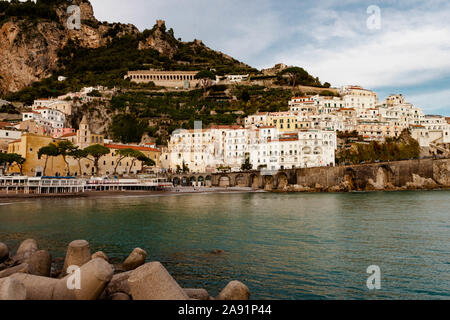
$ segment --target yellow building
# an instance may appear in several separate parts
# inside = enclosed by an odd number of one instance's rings
[[[290,132],[294,131],[299,128],[297,121],[297,116],[292,113],[288,112],[280,112],[278,113],[270,113],[267,119],[267,125],[276,127],[280,132]]]
[[[46,167],[46,155],[38,160],[38,153],[39,149],[52,143],[56,143],[62,140],[68,140],[81,149],[97,144],[103,145],[110,149],[110,153],[104,156],[99,159],[99,168],[98,176],[108,175],[137,174],[146,171],[153,171],[159,168],[161,151],[157,149],[143,146],[115,144],[105,144],[103,135],[95,134],[91,132],[86,118],[84,117],[80,124],[80,129],[75,133],[65,135],[58,139],[48,136],[26,133],[21,138],[8,144],[8,153],[15,153],[19,154],[26,159],[23,169],[23,174],[29,176],[62,176],[67,175],[67,167],[62,156],[54,157],[49,157]],[[92,158],[77,160],[70,157],[66,158],[69,168],[69,174],[77,176],[92,176],[95,172],[94,163]],[[142,162],[129,157],[122,159],[116,152],[121,149],[131,149],[139,151],[154,161],[157,164],[151,168],[143,166]],[[17,166],[10,167],[10,172],[15,173],[21,172]]]
[[[115,173],[120,175],[129,173],[134,174],[141,173],[147,169],[152,169],[159,168],[160,164],[160,159],[161,151],[157,149],[148,147],[130,145],[114,144],[105,144],[105,146],[111,150],[110,154],[105,156],[100,159],[100,165],[99,169],[101,174],[105,174],[107,175],[114,174],[115,167],[118,166]],[[138,161],[128,157],[123,159],[118,155],[117,150],[130,149],[142,152],[146,156],[154,161],[156,165],[151,168],[144,167],[141,161]]]
[[[80,121],[79,130],[75,133],[68,134],[61,137],[62,138],[71,141],[75,145],[82,149],[83,149],[91,145],[97,144],[104,145],[104,136],[99,134],[92,133],[89,127],[88,121],[84,115],[81,122]]]
[[[21,139],[13,141],[8,144],[8,153],[13,153],[20,154],[26,160],[23,166],[22,174],[29,176],[40,176],[44,175],[44,169],[46,160],[45,156],[38,160],[38,153],[39,149],[52,143],[58,141],[48,136],[27,133],[22,135]],[[65,171],[65,164],[62,157],[50,157],[47,162],[47,165],[45,175],[49,175],[53,176],[58,175],[64,175]],[[15,165],[9,168],[11,173],[20,173],[19,166]]]

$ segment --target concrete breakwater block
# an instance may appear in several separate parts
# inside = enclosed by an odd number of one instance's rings
[[[29,258],[27,263],[29,267],[28,269],[28,273],[33,275],[49,277],[50,276],[52,260],[51,254],[48,251],[44,250],[40,250],[36,252]]]
[[[111,280],[113,273],[111,266],[102,259],[98,258],[92,260],[80,267],[78,277],[76,272],[61,279],[57,279],[27,274],[13,274],[10,278],[16,279],[24,285],[27,293],[26,300],[96,300],[103,291],[107,283]]]
[[[238,281],[231,281],[219,294],[216,298],[216,300],[248,300],[250,297],[250,291],[247,286],[242,283]]]
[[[107,255],[102,251],[99,251],[97,252],[93,254],[92,254],[91,258],[92,260],[98,258],[100,258],[108,262],[109,262],[109,259]]]
[[[12,275],[11,274],[10,278],[18,281],[23,284],[26,290],[26,300],[53,300],[53,295],[54,289],[57,283],[61,280],[39,276],[32,275],[23,273],[16,273]]]
[[[9,258],[9,250],[8,246],[4,243],[0,242],[0,263],[1,263]]]
[[[105,292],[106,296],[111,296],[116,293],[121,292],[126,294],[129,295],[131,294],[131,290],[129,285],[128,280],[131,275],[133,271],[129,271],[127,272],[120,273],[114,275],[111,280],[107,285],[105,289]]]
[[[19,247],[14,258],[13,258],[16,263],[22,263],[29,259],[33,254],[39,250],[38,244],[36,240],[32,239],[27,239],[22,242]]]
[[[119,301],[124,301],[131,300],[131,297],[125,293],[119,292],[117,293],[116,293],[111,296],[110,295],[110,300]]]
[[[5,279],[0,279],[0,300],[25,300],[27,295],[27,293],[25,287],[20,281],[10,278],[3,278]]]
[[[189,297],[168,272],[159,262],[151,262],[153,263],[148,263],[134,270],[128,280],[128,283],[130,287],[132,299],[135,300],[189,300]]]
[[[123,263],[122,267],[124,271],[128,271],[133,270],[139,267],[144,264],[146,259],[147,255],[146,251],[140,248],[135,248],[126,259]]]
[[[188,288],[184,288],[183,290],[190,299],[201,300],[209,300],[210,298],[210,296],[207,290],[203,289],[196,289]]]
[[[28,273],[29,269],[29,265],[26,263],[22,263],[22,264],[12,267],[6,269],[0,272],[0,279],[8,277],[16,273]]]
[[[86,240],[75,240],[70,243],[67,250],[63,268],[62,272],[62,276],[66,276],[67,268],[70,266],[76,266],[81,267],[86,263],[91,260],[91,254],[89,244]]]

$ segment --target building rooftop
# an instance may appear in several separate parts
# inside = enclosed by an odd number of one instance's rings
[[[149,151],[160,152],[160,150],[155,148],[139,146],[130,145],[112,144],[105,144],[105,147],[112,149],[131,149],[141,151]]]

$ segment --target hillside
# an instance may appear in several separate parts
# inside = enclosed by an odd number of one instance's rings
[[[165,143],[170,133],[176,128],[193,128],[194,120],[203,120],[203,125],[240,123],[244,116],[257,112],[286,110],[288,101],[293,94],[318,93],[329,95],[337,94],[326,83],[322,85],[318,78],[311,75],[302,68],[292,68],[298,75],[292,87],[289,76],[280,72],[269,76],[223,53],[210,49],[200,40],[184,42],[176,37],[173,29],[167,28],[164,21],[158,20],[152,29],[140,32],[134,25],[100,22],[95,18],[91,4],[86,0],[75,0],[71,2],[81,7],[81,30],[67,30],[66,25],[68,0],[41,0],[36,2],[12,2],[0,1],[0,96],[9,101],[31,105],[34,99],[54,97],[70,92],[75,92],[86,86],[101,86],[118,89],[111,100],[86,104],[75,103],[73,116],[69,118],[69,124],[76,128],[83,115],[86,114],[93,129],[121,142],[140,142],[142,135],[154,138],[160,144]],[[217,85],[209,88],[206,98],[201,90],[177,91],[156,87],[151,83],[138,85],[123,79],[128,71],[150,68],[169,70],[213,70],[216,75],[235,74],[252,74],[251,81],[238,85]],[[64,76],[66,81],[58,81],[58,76]]]
[[[159,68],[175,70],[191,70],[214,68],[218,74],[246,72],[255,72],[256,70],[222,53],[209,49],[200,41],[184,42],[176,38],[172,29],[167,30],[164,21],[159,21],[152,29],[141,32],[132,25],[100,23],[94,16],[91,4],[85,0],[72,1],[81,7],[81,30],[68,30],[66,26],[68,2],[59,0],[31,2],[11,4],[5,1],[0,1],[0,92],[4,94],[25,90],[9,98],[28,102],[34,98],[53,96],[92,85],[117,86],[130,86],[122,80],[128,70]],[[60,75],[67,77],[68,81],[61,83],[56,80]]]

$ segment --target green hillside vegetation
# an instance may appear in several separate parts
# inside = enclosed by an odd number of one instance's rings
[[[11,2],[3,0],[0,0],[0,27],[9,19],[12,17],[19,17],[22,19],[26,19],[32,22],[36,22],[39,20],[59,21],[55,10],[55,6],[59,4],[68,3],[64,0],[37,0],[36,3],[31,1],[21,2],[17,0],[12,0]]]
[[[405,129],[398,138],[387,138],[384,143],[375,142],[371,142],[368,144],[356,143],[353,148],[342,150],[337,156],[337,163],[345,163],[358,164],[362,162],[391,161],[411,159],[417,159],[420,155],[420,147],[418,142],[412,138],[408,129]]]
[[[36,83],[18,92],[7,96],[8,100],[19,101],[29,104],[35,99],[58,96],[71,91],[79,91],[82,87],[100,85],[109,87],[157,89],[153,84],[135,84],[123,79],[128,71],[153,68],[167,70],[181,70],[192,71],[212,68],[218,76],[228,73],[246,73],[258,71],[233,59],[228,59],[221,54],[195,42],[180,42],[174,38],[172,29],[166,32],[163,25],[163,39],[175,48],[176,52],[173,58],[163,55],[152,49],[138,50],[139,42],[144,40],[154,32],[156,27],[151,30],[146,30],[138,35],[128,35],[118,38],[114,38],[105,46],[95,49],[83,48],[75,41],[69,41],[65,47],[58,53],[59,61],[59,67],[52,76]],[[58,75],[63,75],[68,78],[63,82],[57,81]],[[116,36],[112,27],[110,36]],[[177,62],[183,60],[183,65]]]
[[[230,90],[229,96],[234,96],[238,99],[218,99],[204,98],[202,89],[185,92],[168,92],[164,93],[158,92],[131,90],[119,94],[113,97],[107,108],[116,115],[113,120],[110,130],[111,136],[127,142],[139,142],[141,135],[145,132],[158,139],[158,142],[165,142],[170,134],[177,128],[194,129],[194,121],[202,121],[202,126],[207,127],[214,124],[232,125],[236,123],[239,119],[256,112],[271,112],[284,111],[288,109],[287,102],[292,96],[292,90],[279,88],[268,89],[261,86],[236,86]],[[216,91],[224,90],[223,86],[215,86],[209,89],[210,96]],[[134,124],[135,128],[128,133],[124,128]],[[143,126],[144,121],[157,123],[152,126]]]

